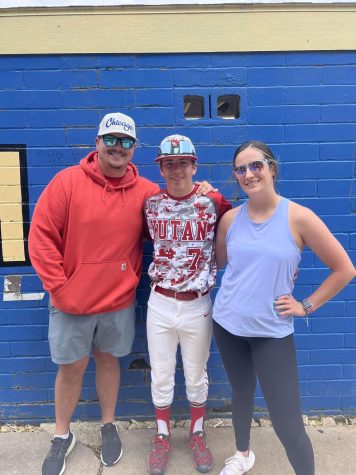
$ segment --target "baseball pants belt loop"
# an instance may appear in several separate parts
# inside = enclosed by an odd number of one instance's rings
[[[201,292],[193,291],[179,292],[168,289],[166,289],[157,285],[156,284],[153,288],[156,292],[168,297],[178,300],[188,301],[193,300],[201,296],[203,296],[209,293],[209,290],[206,291],[202,293]]]

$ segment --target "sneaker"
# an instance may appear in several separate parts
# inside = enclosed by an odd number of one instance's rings
[[[45,459],[42,466],[42,475],[62,475],[64,472],[66,467],[65,464],[65,459],[70,453],[74,447],[75,443],[75,437],[73,433],[69,431],[69,436],[66,440],[59,437],[55,437],[51,442],[52,446]]]
[[[255,462],[255,455],[250,449],[248,457],[243,456],[241,452],[237,451],[232,457],[228,458],[225,462],[225,466],[219,475],[241,475],[248,472],[253,466]]]
[[[171,452],[170,437],[169,435],[161,434],[156,434],[152,441],[152,450],[148,458],[148,470],[151,475],[160,475],[165,473],[167,468],[170,452]]]
[[[210,471],[213,466],[213,458],[211,453],[205,442],[205,433],[201,431],[190,434],[190,438],[189,445],[192,451],[193,463],[196,470],[202,473],[206,473]]]
[[[101,456],[101,460],[104,466],[111,466],[119,461],[123,453],[122,449],[122,445],[118,434],[116,426],[112,423],[107,423],[101,427],[101,435],[102,441]]]

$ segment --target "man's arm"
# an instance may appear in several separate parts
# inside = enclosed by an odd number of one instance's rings
[[[65,223],[67,207],[67,202],[60,178],[57,175],[46,188],[40,197],[36,206],[32,220],[29,236],[29,253],[31,262],[42,282],[45,290],[54,292],[64,285],[67,279],[63,269],[63,235]]]

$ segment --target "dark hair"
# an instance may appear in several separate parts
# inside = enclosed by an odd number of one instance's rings
[[[233,165],[235,168],[235,161],[238,154],[244,150],[249,148],[253,148],[261,152],[266,160],[267,160],[270,167],[274,172],[274,181],[278,173],[278,162],[275,157],[271,149],[263,142],[259,141],[255,141],[251,140],[253,141],[248,141],[244,143],[236,149],[233,159]]]

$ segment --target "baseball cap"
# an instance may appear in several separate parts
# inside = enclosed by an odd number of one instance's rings
[[[176,135],[167,136],[161,143],[159,149],[158,154],[155,160],[157,162],[166,157],[178,156],[187,157],[197,161],[197,158],[194,145],[188,137],[181,135]]]
[[[101,122],[99,126],[98,135],[99,137],[107,134],[118,133],[124,134],[136,140],[136,131],[135,124],[134,120],[130,117],[124,114],[120,113],[110,113],[105,115]]]

